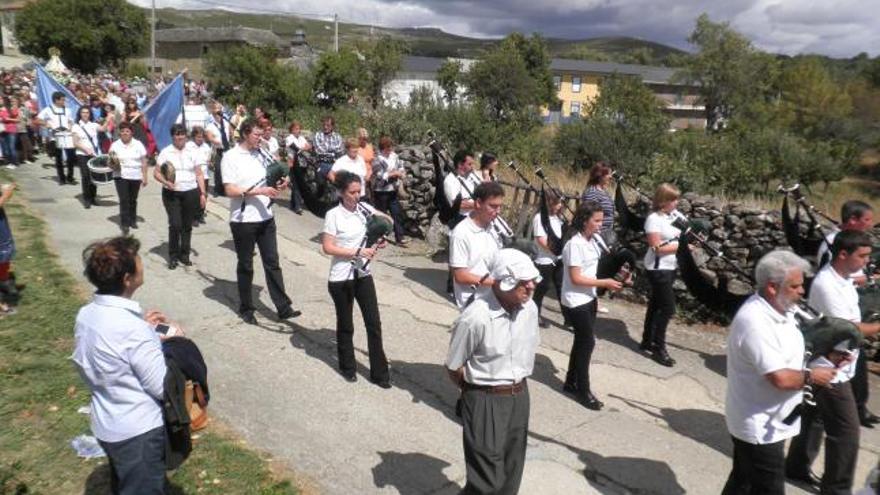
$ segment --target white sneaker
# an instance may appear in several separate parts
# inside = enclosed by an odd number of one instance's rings
[[[5,166],[6,169],[13,170],[17,169],[17,166],[13,164],[9,164]]]
[[[598,313],[605,314],[609,313],[609,309],[606,307],[600,304],[597,309]]]

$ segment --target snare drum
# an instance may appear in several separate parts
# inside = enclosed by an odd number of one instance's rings
[[[87,167],[89,171],[89,176],[92,183],[96,185],[104,185],[113,184],[113,170],[108,165],[109,158],[108,155],[100,155],[90,159],[87,163]]]
[[[57,147],[63,149],[70,149],[75,148],[74,139],[72,132],[64,130],[66,131],[57,131],[54,133],[54,137]]]

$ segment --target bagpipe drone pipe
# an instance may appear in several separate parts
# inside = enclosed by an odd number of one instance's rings
[[[815,258],[821,245],[825,240],[825,232],[817,216],[821,217],[836,227],[838,222],[810,204],[802,193],[800,183],[787,188],[780,184],[776,191],[784,195],[781,211],[783,229],[788,244],[796,254],[804,257]],[[809,222],[805,232],[800,231],[802,227],[801,214],[803,210],[806,214]],[[791,212],[790,197],[795,203],[795,211],[793,216]]]

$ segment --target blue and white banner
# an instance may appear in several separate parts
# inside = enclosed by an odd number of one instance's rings
[[[74,120],[77,111],[82,104],[67,88],[56,80],[41,66],[35,63],[36,71],[36,91],[39,110],[52,105],[52,94],[57,91],[64,93],[66,97],[66,110],[69,117]]]
[[[144,110],[148,125],[156,142],[158,152],[172,143],[170,132],[172,125],[176,123],[181,115],[184,103],[184,89],[183,74],[180,74],[157,95]]]

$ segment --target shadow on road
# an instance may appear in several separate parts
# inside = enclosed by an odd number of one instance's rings
[[[455,415],[455,405],[459,395],[459,390],[449,380],[445,365],[432,363],[414,363],[402,361],[390,361],[394,386],[410,393],[413,403],[422,403],[440,412],[448,419],[454,422],[460,422]]]
[[[415,282],[431,290],[436,294],[444,299],[447,297],[446,290],[446,285],[448,274],[447,270],[443,269],[427,268],[420,268],[410,267],[403,265],[398,266],[402,271],[405,278]]]
[[[668,346],[697,354],[703,361],[705,367],[723,377],[726,377],[726,354],[710,354],[690,347],[667,343]]]
[[[312,329],[293,324],[295,331],[290,338],[290,342],[293,347],[304,351],[308,356],[316,359],[322,362],[334,371],[339,372],[336,335],[336,331],[326,328],[316,329]],[[370,375],[368,367],[358,362],[356,373],[362,377],[368,379]],[[366,353],[355,347],[355,352],[366,358]]]
[[[536,440],[561,446],[576,454],[579,460],[585,464],[583,474],[592,487],[601,493],[617,494],[622,492],[629,493],[659,493],[673,495],[684,494],[685,490],[677,481],[677,477],[667,463],[649,459],[630,457],[606,457],[599,454],[578,448],[550,437],[533,432],[529,432],[529,436]]]
[[[163,241],[162,243],[148,250],[149,254],[154,254],[158,256],[163,259],[168,260],[169,254],[169,245],[167,241]],[[191,246],[190,250],[192,256],[199,257],[199,251]]]
[[[230,309],[233,313],[238,314],[239,310],[239,301],[237,281],[221,279],[199,269],[194,272],[208,284],[203,291],[203,295],[209,299],[216,301]],[[261,301],[259,295],[264,288],[253,283],[252,288],[253,299],[257,314],[266,317],[274,319],[276,314],[274,310],[266,305]]]
[[[626,323],[619,319],[603,318],[601,317],[596,319],[596,328],[595,333],[597,339],[601,339],[618,345],[624,348],[632,350],[639,354],[639,342],[632,338],[628,331]]]
[[[724,416],[716,412],[698,409],[683,409],[661,408],[645,402],[633,399],[629,399],[609,393],[609,397],[615,397],[630,406],[666,423],[670,429],[677,433],[707,446],[729,457],[732,457],[732,447]]]
[[[374,483],[377,488],[393,487],[402,495],[417,495],[435,493],[445,488],[457,487],[456,483],[445,476],[442,471],[451,464],[443,460],[420,453],[402,453],[388,451],[390,452],[377,452],[381,458],[381,462],[372,468]]]

